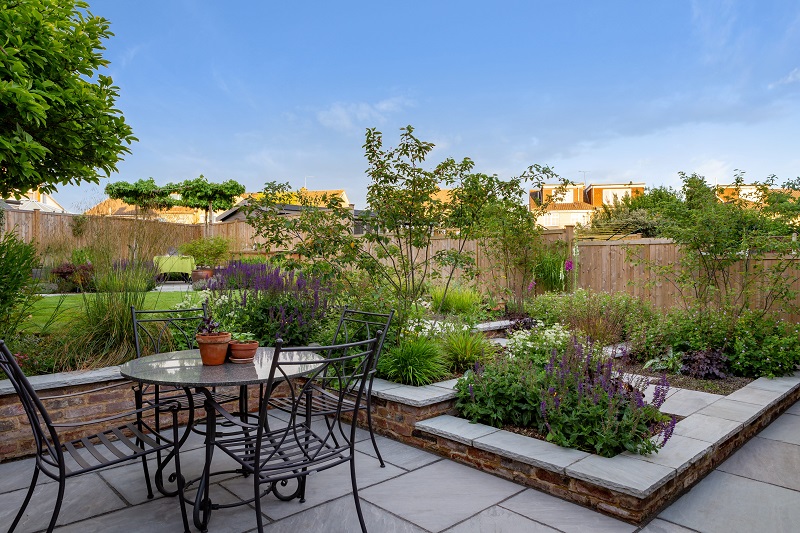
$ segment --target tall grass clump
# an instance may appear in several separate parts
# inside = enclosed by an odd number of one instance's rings
[[[445,286],[432,286],[429,291],[432,301],[432,309],[437,312],[444,313],[451,313],[461,315],[470,315],[475,313],[481,308],[482,300],[482,296],[476,289],[464,286],[456,285],[452,285],[445,291]]]
[[[440,380],[447,375],[447,365],[437,342],[424,336],[406,338],[383,354],[379,362],[378,369],[379,375],[393,382],[416,386],[427,385]]]
[[[466,330],[457,330],[447,333],[441,341],[445,360],[451,372],[460,373],[478,364],[482,364],[493,357],[497,351],[497,346],[487,339],[483,333]]]

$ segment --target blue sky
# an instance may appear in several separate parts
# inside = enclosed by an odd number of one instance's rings
[[[436,144],[430,165],[449,157],[474,159],[477,171],[511,178],[533,163],[552,165],[560,176],[577,181],[597,182],[645,181],[648,185],[679,186],[678,171],[699,172],[711,182],[728,183],[737,167],[753,180],[776,174],[781,181],[800,176],[800,5],[795,1],[505,1],[422,1],[306,2],[150,0],[89,0],[92,13],[110,19],[115,36],[106,42],[109,72],[120,89],[118,104],[139,139],[110,181],[153,177],[159,184],[203,175],[215,182],[233,178],[254,192],[273,180],[314,189],[344,188],[357,207],[364,207],[368,179],[362,146],[366,127],[382,130],[386,145],[395,146],[402,126],[413,124],[419,137]],[[104,178],[99,186],[64,187],[55,196],[68,210],[84,209],[103,198]]]

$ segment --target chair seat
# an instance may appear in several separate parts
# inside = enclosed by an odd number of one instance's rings
[[[240,432],[234,435],[229,434],[216,440],[215,445],[243,466],[245,471],[249,473],[257,472],[262,480],[276,481],[295,478],[306,475],[338,465],[349,460],[349,443],[345,442],[338,446],[331,438],[323,438],[304,424],[296,424],[290,428],[283,427],[275,430],[265,431],[260,448],[260,467],[256,468],[254,463],[255,453],[253,446],[256,442],[255,430]]]
[[[326,415],[335,414],[339,412],[351,412],[355,409],[355,405],[354,401],[346,397],[342,399],[341,411],[339,408],[339,398],[338,394],[324,389],[316,388],[311,396],[310,415]],[[293,407],[299,407],[300,412],[304,412],[306,405],[307,397],[303,396],[293,404],[291,397],[277,397],[269,399],[269,405],[279,410],[290,413]],[[367,409],[366,403],[362,402],[359,409]]]
[[[111,429],[61,444],[65,458],[72,459],[65,464],[65,473],[67,477],[74,476],[144,456],[154,451],[167,449],[173,446],[173,441],[162,434],[157,438],[153,433],[145,433],[139,430],[135,422],[130,422]],[[41,456],[40,465],[42,472],[55,480],[59,477],[57,464],[50,455],[45,453]]]

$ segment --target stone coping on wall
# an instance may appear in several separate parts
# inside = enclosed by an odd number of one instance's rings
[[[112,366],[98,369],[66,372],[28,377],[28,380],[36,391],[67,387],[86,384],[99,384],[105,382],[125,379],[119,372],[119,366]],[[0,380],[0,396],[14,394],[15,391],[9,379]]]
[[[607,458],[557,445],[449,415],[443,415],[416,422],[415,431],[446,440],[442,450],[452,446],[445,443],[449,441],[499,457],[501,461],[509,461],[553,473],[564,489],[556,495],[570,499],[574,496],[567,488],[570,479],[578,480],[601,490],[634,497],[636,510],[631,514],[607,507],[593,505],[579,494],[575,500],[624,519],[637,522],[688,488],[800,397],[800,371],[791,376],[771,379],[760,378],[728,396],[715,395],[683,389],[672,389],[662,411],[686,417],[677,423],[672,438],[657,454],[643,456],[626,452]],[[394,398],[413,397],[413,393],[402,390],[398,386],[390,389]],[[446,384],[434,384],[430,388],[446,388]],[[745,433],[746,439],[736,438]]]

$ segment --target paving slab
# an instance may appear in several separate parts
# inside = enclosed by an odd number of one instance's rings
[[[262,499],[262,512],[271,519],[276,520],[307,510],[316,505],[330,501],[352,493],[350,471],[348,464],[343,464],[324,471],[313,474],[308,477],[307,485],[306,502],[301,504],[298,500],[283,502],[271,495]],[[407,472],[388,463],[383,469],[374,458],[357,452],[356,457],[356,474],[358,485],[360,490],[366,487],[403,475]],[[239,476],[223,481],[220,485],[242,499],[252,498],[254,489],[252,479]],[[292,488],[287,488],[286,492],[290,492]]]
[[[786,413],[787,413],[795,415],[800,415],[800,401],[796,402],[792,405],[792,406],[787,409]]]
[[[742,428],[743,424],[739,422],[701,414],[693,414],[682,420],[677,423],[673,434],[713,443],[726,439],[731,436]]]
[[[682,526],[668,522],[657,517],[639,531],[639,533],[694,533],[696,530],[686,528]]]
[[[765,532],[795,532],[800,521],[800,492],[749,479],[719,471],[712,471],[709,475],[683,496],[659,514],[659,518],[688,528],[706,533]]]
[[[762,377],[755,380],[746,386],[749,387],[778,392],[783,392],[784,396],[799,386],[800,386],[800,376],[781,376],[783,377],[770,378]]]
[[[749,403],[733,400],[727,398],[723,398],[696,412],[699,414],[740,422],[744,424],[749,424],[762,414],[766,410],[766,406]]]
[[[497,345],[501,347],[506,347],[508,344],[508,339],[504,337],[497,337],[489,339],[490,342]]]
[[[362,498],[400,517],[413,522],[423,528],[435,532],[441,531],[458,523],[498,503],[523,490],[521,486],[511,482],[450,461],[442,461],[421,468],[360,491]]]
[[[502,330],[507,328],[512,325],[512,321],[508,320],[498,320],[500,321],[495,321],[478,324],[473,328],[473,331],[485,332],[492,331]]]
[[[123,508],[127,504],[107,486],[97,474],[88,474],[67,480],[62,506],[57,523],[67,524]],[[37,486],[16,532],[23,533],[38,531],[46,528],[51,518],[58,489],[58,483],[50,483]],[[0,524],[11,524],[23,501],[28,488],[4,494],[2,499],[4,504],[0,508]],[[178,508],[177,499],[173,504]]]
[[[555,444],[521,435],[507,431],[501,430],[476,439],[473,444],[476,448],[491,452],[537,467],[563,474],[568,466],[573,464],[582,459],[589,457],[588,453],[579,450],[561,447]]]
[[[401,468],[405,470],[413,470],[443,459],[439,456],[431,453],[376,434],[376,440],[378,447],[385,462]],[[377,457],[370,439],[358,442],[355,446],[356,450],[372,457]]]
[[[459,380],[457,379],[445,380],[447,381],[438,382],[431,384],[431,386],[445,389],[449,391],[453,391],[456,385]]]
[[[426,386],[416,387],[402,385],[395,388],[378,391],[373,387],[373,395],[377,397],[411,406],[422,407],[432,404],[453,399],[456,395],[455,391],[445,389],[430,385]]]
[[[720,466],[717,470],[778,486],[800,491],[800,447],[783,442],[756,437],[748,442]]]
[[[626,451],[621,454],[625,456],[675,469],[678,474],[679,474],[713,450],[713,444],[708,442],[678,435],[673,435],[663,448],[659,449],[658,453],[643,455],[634,454]]]
[[[800,445],[800,416],[785,413],[758,434],[758,437],[785,442],[796,445]]]
[[[761,389],[747,386],[728,395],[726,399],[767,406],[785,396],[785,392]]]
[[[403,387],[403,385],[378,378],[374,378],[373,383],[372,390],[373,394],[376,392]]]
[[[725,396],[703,392],[681,389],[670,395],[661,407],[661,411],[667,413],[686,417],[723,398]]]
[[[450,415],[442,415],[437,417],[418,422],[414,425],[416,429],[435,435],[450,439],[471,446],[474,440],[498,431],[498,429],[487,425],[476,423],[472,423],[468,420]]]
[[[451,528],[447,529],[445,533],[464,533],[487,532],[518,533],[557,533],[558,530],[531,520],[521,515],[499,506],[493,506]]]
[[[299,532],[352,533],[360,530],[355,504],[352,496],[346,496],[330,502],[311,508],[304,512],[292,515],[286,518],[272,523],[264,527],[264,532],[275,533]],[[366,501],[362,500],[361,505],[367,531],[381,533],[428,533],[419,527],[408,521],[385,512]],[[285,502],[286,506],[293,502]]]
[[[501,506],[538,522],[549,526],[566,533],[633,533],[637,527],[593,511],[575,504],[533,489],[528,489],[501,503]]]
[[[641,498],[649,495],[676,475],[676,469],[640,460],[636,458],[620,454],[614,457],[608,458],[595,455],[591,455],[567,467],[566,474],[602,487]]]
[[[2,472],[0,476],[0,494],[13,491],[20,489],[27,489],[31,482],[35,466],[35,458],[27,458],[29,459],[13,460],[0,463],[0,468]],[[42,484],[54,482],[51,478],[40,474],[37,483]]]

